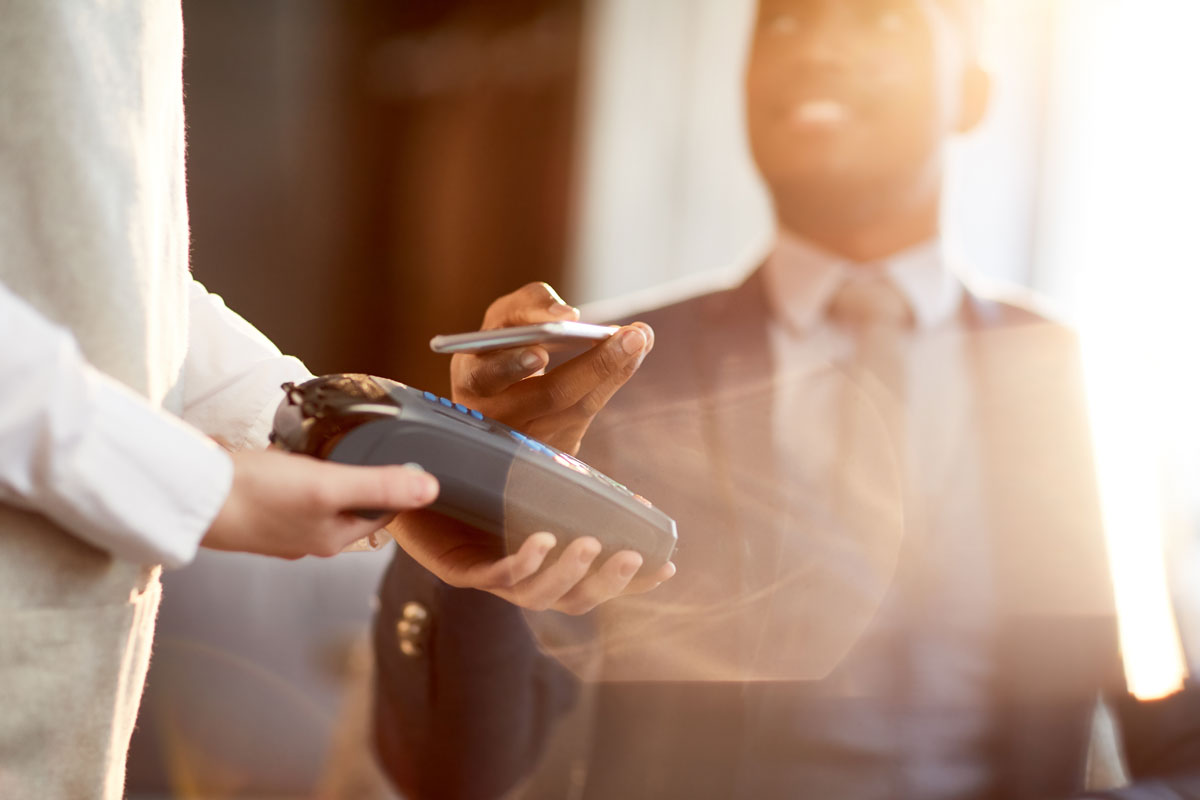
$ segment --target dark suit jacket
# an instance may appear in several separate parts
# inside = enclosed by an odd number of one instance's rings
[[[833,367],[803,374],[797,395],[781,391],[788,378],[767,347],[768,306],[758,274],[737,289],[706,295],[640,316],[656,329],[656,350],[595,423],[580,456],[653,500],[679,521],[678,577],[646,597],[612,602],[579,622],[551,614],[529,618],[491,595],[442,586],[400,552],[385,580],[375,634],[378,665],[376,731],[382,764],[400,788],[412,797],[497,797],[519,784],[532,797],[636,798],[918,796],[921,785],[948,792],[957,769],[974,797],[1065,797],[1081,791],[1092,713],[1099,692],[1111,698],[1124,728],[1131,770],[1142,781],[1119,797],[1200,796],[1200,707],[1191,691],[1154,704],[1137,703],[1125,695],[1072,338],[1066,330],[1018,307],[970,299],[947,347],[966,354],[965,392],[944,408],[922,410],[964,428],[962,458],[980,462],[975,469],[950,469],[914,501],[901,475],[896,483],[901,536],[888,535],[893,505],[876,501],[889,480],[885,469],[872,491],[846,506],[862,525],[841,529],[821,503],[796,506],[797,487],[822,469],[771,428],[780,397],[801,398],[793,412],[805,421],[804,396],[861,397],[864,419],[876,412],[884,444],[895,405],[871,374]],[[947,544],[922,536],[922,514],[969,491],[964,475],[975,474],[979,524]],[[403,604],[417,601],[431,612],[420,657],[405,657],[395,644]],[[974,586],[986,600],[969,620],[960,612]],[[837,533],[825,546],[817,535],[828,525]],[[852,544],[814,559],[814,550]]]

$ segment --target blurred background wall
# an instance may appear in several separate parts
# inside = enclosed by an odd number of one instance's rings
[[[744,152],[739,73],[752,6],[745,0],[184,0],[194,274],[315,371],[367,371],[444,392],[446,363],[424,345],[433,333],[474,329],[490,300],[531,280],[548,280],[579,304],[699,276],[726,280],[753,267],[772,240],[770,209]],[[1153,616],[1166,601],[1161,548],[1173,553],[1173,599],[1186,631],[1196,630],[1197,488],[1200,484],[1197,359],[1200,259],[1193,241],[1200,215],[1200,122],[1192,79],[1200,73],[1200,54],[1186,38],[1200,26],[1200,5],[1172,0],[998,0],[991,2],[982,46],[996,83],[991,112],[983,128],[954,147],[944,225],[951,248],[978,276],[1035,288],[1084,328],[1093,381],[1105,402],[1094,414],[1120,563],[1141,565],[1133,594],[1156,599],[1140,611]],[[363,752],[361,707],[347,687],[363,685],[358,652],[387,552],[291,563],[205,552],[192,567],[167,576],[160,635],[129,770],[132,795],[179,797],[308,796],[364,766],[346,755]]]
[[[559,280],[565,260],[566,221],[578,86],[581,3],[576,0],[353,0],[189,0],[185,1],[189,187],[195,275],[317,372],[358,370],[397,376],[434,389],[446,389],[443,362],[423,345],[433,333],[475,328],[489,300],[531,279]]]

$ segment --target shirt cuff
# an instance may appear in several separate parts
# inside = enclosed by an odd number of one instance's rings
[[[101,372],[90,369],[85,382],[91,401],[85,405],[89,419],[75,430],[73,441],[54,458],[48,498],[37,509],[83,539],[122,558],[139,563],[161,563],[167,567],[179,567],[193,559],[200,542],[228,496],[233,481],[233,461],[221,447],[169,413],[151,408],[141,397]]]

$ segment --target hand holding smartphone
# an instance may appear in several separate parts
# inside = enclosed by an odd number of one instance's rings
[[[430,346],[435,353],[478,353],[533,344],[580,344],[603,341],[619,330],[618,326],[600,325],[571,321],[556,321],[528,325],[462,333],[438,335],[431,339]]]
[[[653,332],[643,322],[620,327],[578,323],[579,311],[567,305],[546,283],[531,283],[494,301],[485,312],[479,331],[435,337],[430,344],[435,352],[456,354],[449,362],[451,399],[567,453],[576,453],[593,418],[623,384],[634,374],[653,345]],[[564,350],[556,357],[550,350]]]

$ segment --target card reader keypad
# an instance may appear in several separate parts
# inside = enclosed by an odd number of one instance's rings
[[[421,396],[432,404],[439,405],[445,408],[457,411],[470,417],[479,422],[484,422],[485,418],[483,414],[477,410],[469,408],[463,404],[457,403],[448,398],[442,397],[428,391],[422,391]]]

